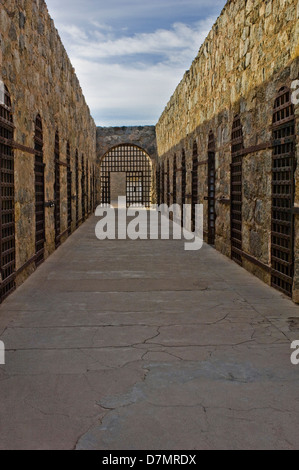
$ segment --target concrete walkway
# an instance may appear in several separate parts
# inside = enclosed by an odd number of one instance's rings
[[[0,366],[0,449],[167,449],[299,449],[299,367],[290,363],[291,340],[299,340],[299,307],[208,246],[197,252],[185,252],[181,241],[98,241],[94,234],[96,218],[92,217],[34,273],[28,281],[3,303],[0,309],[0,338],[6,345],[6,366]]]

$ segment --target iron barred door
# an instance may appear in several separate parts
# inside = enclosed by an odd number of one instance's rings
[[[37,256],[35,263],[38,267],[44,260],[45,229],[45,191],[44,170],[45,166],[43,160],[43,135],[42,124],[40,116],[38,114],[35,124],[35,136],[34,140],[35,146],[35,252]]]
[[[198,149],[197,144],[198,143],[194,142],[193,149],[192,170],[192,231],[195,231],[196,205],[197,203],[198,205]]]
[[[213,245],[215,244],[215,236],[216,220],[215,197],[216,172],[215,157],[215,140],[214,135],[211,131],[209,135],[208,150],[208,244]]]
[[[78,150],[76,150],[75,159],[75,169],[76,173],[75,177],[76,193],[76,227],[78,227],[79,221],[79,161]]]
[[[177,184],[176,180],[177,176],[177,164],[176,155],[174,155],[173,162],[173,204],[176,204],[177,200]]]
[[[161,184],[161,204],[164,204],[165,202],[165,175],[164,166],[164,162],[162,162],[161,165]]]
[[[86,209],[86,216],[88,216],[89,212],[89,168],[88,161],[86,158],[86,195],[85,199]]]
[[[186,151],[182,150],[182,169],[181,167],[182,175],[182,212],[183,210],[183,205],[186,204],[186,178],[187,174],[186,169],[186,161],[185,152]]]
[[[93,196],[93,185],[92,170],[92,166],[90,163],[89,176],[89,184],[90,188],[89,203],[89,213],[91,213],[93,208],[93,204],[92,200]]]
[[[86,216],[86,212],[85,199],[86,195],[85,190],[86,192],[85,173],[85,166],[84,157],[82,154],[82,162],[81,185],[81,196],[82,214],[82,220],[84,221]]]
[[[160,168],[158,165],[156,173],[156,179],[157,201],[158,206],[160,205],[160,201],[161,197],[160,198],[161,190],[160,183],[161,185],[160,176]]]
[[[14,132],[14,128],[11,107],[11,103],[10,96],[6,87],[4,89],[4,103],[0,103],[0,197],[0,259],[1,263],[0,288],[0,301],[3,301],[15,288],[15,229],[14,206],[14,155],[12,147],[12,143]]]
[[[92,209],[93,213],[95,211],[96,201],[96,187],[95,170],[95,166],[93,165],[92,182],[93,191],[92,196]]]
[[[186,180],[187,176],[186,165],[186,159],[185,152],[186,151],[182,150],[182,159],[181,168],[182,180],[181,187],[182,185],[181,192],[181,223],[183,227],[184,225],[184,206],[186,203]]]
[[[55,153],[54,151],[55,159],[55,174],[54,193],[54,197],[55,207],[54,211],[55,227],[55,243],[56,249],[60,244],[60,228],[61,230],[60,221],[60,214],[61,216],[60,209],[60,154],[59,135],[57,130],[55,137]]]
[[[143,172],[137,172],[131,171],[133,172],[126,172],[126,189],[127,205],[130,206],[134,205],[135,206],[143,206]]]
[[[117,172],[126,173],[127,187],[126,197],[128,207],[130,203],[137,204],[142,204],[146,207],[150,207],[151,199],[152,168],[150,159],[146,153],[139,147],[127,144],[123,144],[111,149],[103,158],[101,165],[101,177],[102,199],[102,203],[107,204],[111,204],[111,187],[110,176],[111,172]],[[140,202],[133,202],[138,200]]]
[[[294,218],[292,210],[294,205],[295,171],[295,123],[294,108],[291,102],[291,93],[289,89],[285,87],[281,89],[275,102],[273,118],[273,146],[272,169],[272,223],[271,246],[272,282],[272,286],[289,296],[292,296],[294,269]]]
[[[167,200],[167,206],[170,207],[170,175],[170,163],[168,158],[167,163],[167,178],[166,182]]]
[[[72,214],[72,179],[71,164],[70,145],[68,141],[67,146],[67,219],[68,233],[71,234]]]
[[[231,258],[240,265],[242,265],[242,189],[242,151],[244,147],[243,140],[243,132],[240,117],[236,116],[233,123],[232,136],[232,153],[231,176]]]

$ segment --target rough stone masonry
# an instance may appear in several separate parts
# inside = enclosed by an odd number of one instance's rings
[[[14,187],[15,231],[11,235],[15,240],[12,256],[13,269],[16,274],[13,281],[18,285],[34,271],[36,266],[36,233],[35,229],[37,212],[36,197],[36,156],[35,127],[37,115],[41,118],[43,140],[41,147],[44,169],[43,181],[44,203],[60,198],[56,204],[49,204],[44,207],[44,259],[53,252],[58,242],[62,242],[84,219],[90,213],[95,185],[92,181],[93,171],[96,172],[96,127],[82,93],[79,82],[43,0],[3,0],[0,4],[0,83],[7,88],[11,103],[10,119],[13,123],[13,141],[7,139],[7,122],[1,121],[1,154],[13,152],[14,176],[12,183]],[[1,254],[6,250],[4,232],[1,232]],[[55,133],[59,136],[59,152],[55,154]],[[69,147],[70,162],[66,159]],[[0,178],[3,184],[4,178],[3,172]],[[2,113],[7,111],[2,105]],[[2,203],[1,210],[6,209]],[[70,177],[69,187],[67,181]]]
[[[217,250],[230,257],[232,253],[240,264],[266,282],[288,292],[295,302],[299,302],[299,118],[299,107],[297,99],[281,114],[279,105],[285,106],[285,100],[292,95],[299,77],[299,0],[229,0],[199,51],[197,56],[168,103],[156,127],[158,153],[163,183],[160,188],[163,193],[160,197],[166,201],[166,187],[172,194],[175,180],[177,201],[182,201],[182,187],[187,186],[184,190],[185,201],[191,203],[195,187],[198,194],[197,202],[204,204],[205,218],[205,237],[208,242],[209,234],[210,210],[215,211],[215,238],[213,242]],[[209,136],[214,139],[215,170],[210,168]],[[215,194],[209,194],[210,175],[215,179]],[[277,160],[277,152],[288,154],[289,161]],[[233,145],[233,126],[239,133]],[[281,197],[274,199],[274,183]],[[275,105],[277,122],[276,131],[273,127]],[[233,212],[240,212],[233,227]],[[170,165],[170,175],[164,174],[168,161]],[[289,200],[290,207],[284,206],[283,198]],[[232,175],[232,162],[237,171]],[[283,131],[289,141],[282,140]],[[287,120],[292,113],[291,125]],[[238,239],[233,247],[234,236]],[[174,161],[177,170],[174,176]],[[280,209],[278,216],[275,205]],[[237,202],[235,192],[239,193]],[[212,207],[210,195],[214,200]],[[232,156],[233,149],[238,151]]]

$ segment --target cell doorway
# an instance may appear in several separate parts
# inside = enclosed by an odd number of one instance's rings
[[[100,168],[101,172],[101,202],[104,204],[113,204],[117,202],[118,197],[126,196],[127,206],[144,206],[149,208],[151,204],[152,188],[152,163],[150,158],[146,152],[139,147],[127,144],[123,144],[112,148],[106,153],[102,159]]]

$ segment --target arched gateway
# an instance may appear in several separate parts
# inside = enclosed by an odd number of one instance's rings
[[[123,144],[112,148],[105,154],[101,161],[100,167],[101,173],[101,202],[105,204],[110,204],[120,196],[126,196],[127,202],[127,206],[133,205],[149,207],[151,203],[152,175],[152,163],[150,158],[146,152],[138,146],[127,144]]]

